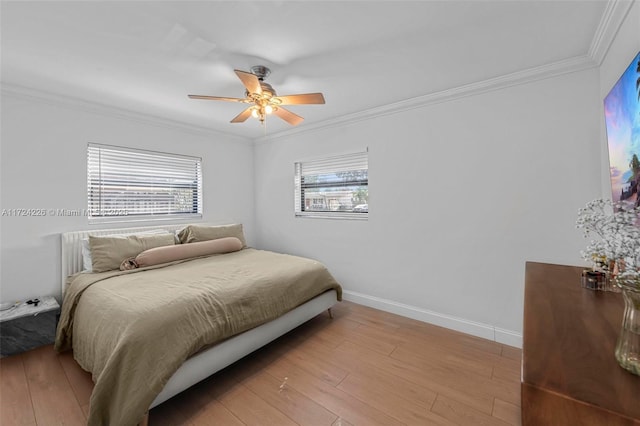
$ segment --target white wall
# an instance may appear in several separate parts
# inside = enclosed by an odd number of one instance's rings
[[[580,264],[579,251],[585,243],[574,225],[578,208],[600,195],[599,85],[597,68],[578,72],[351,124],[289,136],[255,146],[256,227],[259,247],[315,258],[325,263],[347,291],[347,298],[490,338],[518,345],[522,329],[524,270],[526,260],[568,264]],[[368,222],[295,218],[293,214],[293,162],[363,150],[369,148],[370,201]]]
[[[88,142],[103,143],[203,157],[204,222],[242,222],[250,244],[254,239],[253,164],[253,147],[244,139],[220,135],[189,132],[178,128],[152,124],[108,114],[94,113],[80,107],[69,107],[26,96],[3,93],[1,125],[1,208],[83,209],[87,207],[86,190],[86,151]],[[18,217],[2,216],[1,221],[1,264],[0,301],[11,301],[46,295],[60,296],[60,233],[74,230],[140,226],[145,223],[123,223],[104,225],[88,225],[86,217]]]
[[[609,170],[609,166],[608,147],[606,137],[606,129],[602,101],[606,96],[640,50],[640,1],[635,1],[621,25],[608,51],[604,58],[600,67],[600,80],[601,130],[602,182],[602,196],[605,198],[611,198],[611,184]]]

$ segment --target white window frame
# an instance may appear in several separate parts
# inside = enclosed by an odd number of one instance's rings
[[[171,220],[184,218],[193,219],[201,219],[203,210],[202,169],[202,159],[198,157],[102,144],[87,143],[87,216],[90,223],[149,221]],[[192,192],[191,211],[186,211],[184,206],[188,201],[182,201],[182,209],[178,204],[174,204],[176,198],[175,191]],[[143,206],[141,192],[145,192],[145,186],[148,192],[144,195],[147,201]],[[117,198],[113,193],[119,191]]]
[[[342,172],[346,172],[367,169],[367,175],[366,179],[350,180],[340,183],[331,183],[329,186],[337,187],[366,186],[368,192],[368,149],[367,151],[347,154],[325,158],[294,162],[294,213],[295,217],[312,218],[337,219],[368,220],[368,212],[336,211],[332,210],[312,211],[305,210],[306,203],[304,197],[304,191],[309,189],[314,186],[327,187],[316,183],[304,185],[304,176],[308,176],[316,174],[328,174]]]

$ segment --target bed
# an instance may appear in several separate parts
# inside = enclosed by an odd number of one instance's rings
[[[118,424],[122,426],[135,425],[143,421],[148,410],[275,339],[333,306],[341,297],[341,288],[321,264],[312,260],[248,248],[236,252],[177,261],[130,271],[110,271],[90,274],[82,273],[82,241],[90,234],[95,236],[122,233],[134,233],[160,229],[174,232],[186,225],[166,226],[62,233],[62,290],[64,299],[56,343],[56,350],[74,349],[74,357],[81,367],[91,373],[95,384],[88,425]],[[153,365],[152,371],[141,369],[146,365]],[[240,311],[244,315],[229,315]]]

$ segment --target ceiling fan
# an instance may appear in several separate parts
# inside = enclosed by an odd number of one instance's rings
[[[263,80],[271,73],[270,69],[265,66],[258,65],[251,67],[251,72],[247,72],[239,70],[234,70],[237,75],[246,89],[245,94],[245,98],[235,98],[200,95],[187,95],[192,99],[215,100],[254,104],[247,108],[230,121],[233,123],[240,123],[245,121],[251,116],[259,120],[263,125],[267,115],[273,114],[294,126],[302,122],[304,118],[284,108],[283,105],[320,104],[324,104],[325,100],[322,93],[294,94],[295,95],[278,96],[272,86]]]

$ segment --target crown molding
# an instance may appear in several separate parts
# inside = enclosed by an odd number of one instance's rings
[[[609,0],[604,11],[589,48],[588,55],[598,66],[602,64],[604,58],[608,52],[614,39],[618,32],[620,27],[628,14],[635,0]]]
[[[180,121],[143,113],[73,97],[68,95],[62,95],[11,83],[1,82],[0,87],[1,96],[9,96],[44,103],[58,107],[65,107],[70,109],[83,111],[144,124],[167,129],[178,130],[200,136],[233,138],[248,143],[253,142],[249,138]]]
[[[254,139],[254,143],[271,141],[276,139],[323,129],[346,125],[383,116],[400,113],[405,111],[485,93],[509,87],[528,83],[596,67],[598,65],[587,54],[552,63],[535,67],[493,78],[401,101],[365,110],[297,128],[290,129]]]

